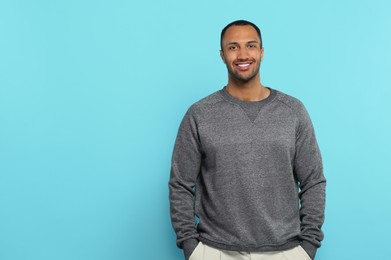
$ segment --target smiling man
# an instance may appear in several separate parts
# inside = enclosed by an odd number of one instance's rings
[[[325,195],[325,181],[320,153],[311,121],[305,108],[299,100],[272,88],[262,86],[260,76],[260,67],[264,54],[260,29],[251,22],[240,20],[229,24],[221,31],[221,48],[220,55],[228,70],[228,85],[192,105],[187,112],[180,125],[174,148],[169,185],[170,191],[170,207],[172,223],[177,235],[177,245],[184,250],[185,258],[192,260],[237,260],[241,259],[256,260],[298,260],[313,259],[324,237],[321,229],[324,219]]]

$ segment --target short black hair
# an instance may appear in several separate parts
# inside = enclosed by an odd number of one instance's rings
[[[243,26],[248,25],[253,27],[256,31],[260,39],[260,46],[262,49],[262,41],[261,32],[259,28],[254,23],[244,20],[237,20],[230,23],[223,28],[221,32],[220,41],[221,50],[223,50],[222,41],[223,37],[224,37],[226,30],[232,26]]]

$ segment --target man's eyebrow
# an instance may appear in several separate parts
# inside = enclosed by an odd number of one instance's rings
[[[237,42],[228,42],[227,45],[229,45],[234,44],[232,45],[240,44]],[[259,42],[255,40],[252,40],[247,42],[245,43],[259,43]]]

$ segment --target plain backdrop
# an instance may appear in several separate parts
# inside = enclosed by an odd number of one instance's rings
[[[230,0],[218,1],[127,1],[123,0],[101,1],[44,1],[0,0],[0,260],[183,260],[183,253],[175,246],[175,236],[169,218],[168,183],[172,150],[180,121],[191,104],[223,87],[227,81],[226,69],[219,56],[219,37],[221,29],[235,19],[246,19],[258,24],[262,31],[266,57],[261,66],[262,83],[298,98],[305,104],[312,118],[323,157],[327,181],[327,203],[324,242],[317,255],[317,260],[359,259],[389,259],[391,224],[391,172],[390,168],[391,126],[391,5],[389,1],[234,1]]]

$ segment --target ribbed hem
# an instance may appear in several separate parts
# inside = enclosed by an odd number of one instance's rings
[[[301,245],[302,247],[307,253],[311,258],[312,259],[314,259],[316,254],[317,248],[318,247],[316,247],[312,244],[304,240],[303,240]]]
[[[186,260],[189,259],[190,256],[194,250],[197,246],[198,244],[198,240],[196,239],[188,239],[183,242],[183,249],[185,257]]]
[[[204,238],[200,236],[199,239],[201,241],[205,244],[218,249],[233,251],[257,252],[281,251],[290,249],[300,245],[300,241],[297,239],[291,240],[283,244],[275,245],[265,245],[257,246],[235,245],[227,245],[215,242]]]

